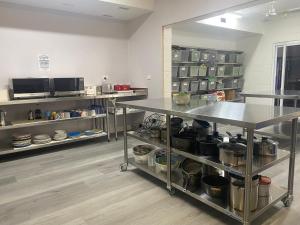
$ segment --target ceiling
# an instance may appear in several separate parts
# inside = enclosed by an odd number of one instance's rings
[[[153,8],[154,0],[101,0],[0,0],[0,3],[5,6],[28,7],[41,8],[49,10],[61,11],[66,12],[86,15],[118,20],[125,21],[131,20],[152,12]]]
[[[266,14],[273,4],[276,11],[279,15],[292,13],[300,10],[300,0],[276,0],[268,3],[259,5],[252,7],[236,11],[235,13],[236,13],[243,16],[243,18],[247,18],[252,19],[259,20],[263,21],[266,20]]]

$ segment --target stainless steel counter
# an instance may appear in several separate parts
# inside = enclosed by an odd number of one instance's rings
[[[27,104],[37,104],[44,103],[59,102],[70,101],[87,100],[98,99],[117,98],[135,96],[146,96],[147,94],[146,88],[145,91],[136,91],[133,93],[119,93],[109,94],[105,94],[94,96],[81,96],[67,97],[47,98],[32,99],[18,100],[14,100],[10,101],[0,102],[0,106],[18,105]]]
[[[266,98],[283,99],[300,99],[300,91],[291,90],[288,90],[284,91],[261,91],[255,92],[257,91],[251,92],[253,91],[245,92],[240,93],[241,96],[246,97]]]
[[[235,126],[254,129],[258,129],[277,123],[299,117],[300,115],[300,109],[289,107],[281,107],[260,105],[228,102],[223,102],[213,103],[201,100],[191,100],[191,104],[184,106],[180,106],[173,103],[172,99],[149,99],[145,100],[131,101],[117,103],[117,107],[130,107],[143,110],[165,114],[190,118],[225,124],[230,124]]]

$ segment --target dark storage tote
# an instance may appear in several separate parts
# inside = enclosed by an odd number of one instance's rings
[[[188,49],[183,49],[185,50],[181,50],[181,62],[189,62],[189,60],[190,50]]]
[[[178,76],[178,71],[179,67],[177,66],[172,66],[172,78],[177,78]]]
[[[199,87],[199,81],[191,81],[190,86],[190,90],[192,93],[196,93],[198,91]]]
[[[216,67],[214,66],[210,66],[208,69],[208,76],[216,76]]]
[[[179,69],[179,77],[187,77],[188,75],[188,70],[189,70],[188,66],[180,66]]]
[[[181,81],[180,90],[182,92],[189,92],[190,82],[186,81],[182,82]]]
[[[180,82],[173,82],[172,85],[172,92],[179,92],[180,90]]]
[[[217,89],[219,90],[224,89],[224,83],[220,81],[218,81],[216,86],[216,90]]]
[[[216,58],[217,63],[225,63],[226,55],[224,54],[219,54],[221,53],[217,54],[217,60]]]
[[[173,49],[172,52],[172,61],[175,62],[181,62],[181,50],[177,50]]]
[[[215,90],[216,88],[216,81],[208,81],[208,90]]]
[[[217,76],[224,76],[225,74],[225,66],[218,66],[217,71]]]
[[[202,91],[206,91],[207,89],[208,81],[206,80],[200,80],[199,83],[199,90]]]
[[[240,67],[234,66],[233,69],[232,75],[235,76],[239,76],[240,72]]]

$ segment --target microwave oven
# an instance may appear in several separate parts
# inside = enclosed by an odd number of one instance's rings
[[[23,78],[17,79],[19,78],[15,79],[12,79],[12,98],[15,99],[37,98],[43,98],[48,97],[51,95],[49,78]]]
[[[54,78],[52,79],[52,83],[53,95],[56,96],[72,96],[81,95],[85,93],[84,90],[84,78],[80,77],[76,77],[72,78]]]

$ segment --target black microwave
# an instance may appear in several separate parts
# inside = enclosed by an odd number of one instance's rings
[[[52,83],[53,95],[56,96],[69,96],[80,95],[84,94],[84,78],[80,77],[74,78],[53,78]]]
[[[39,98],[48,97],[49,97],[51,93],[50,90],[50,83],[49,78],[21,78],[19,79],[12,79],[12,95],[13,99]]]

